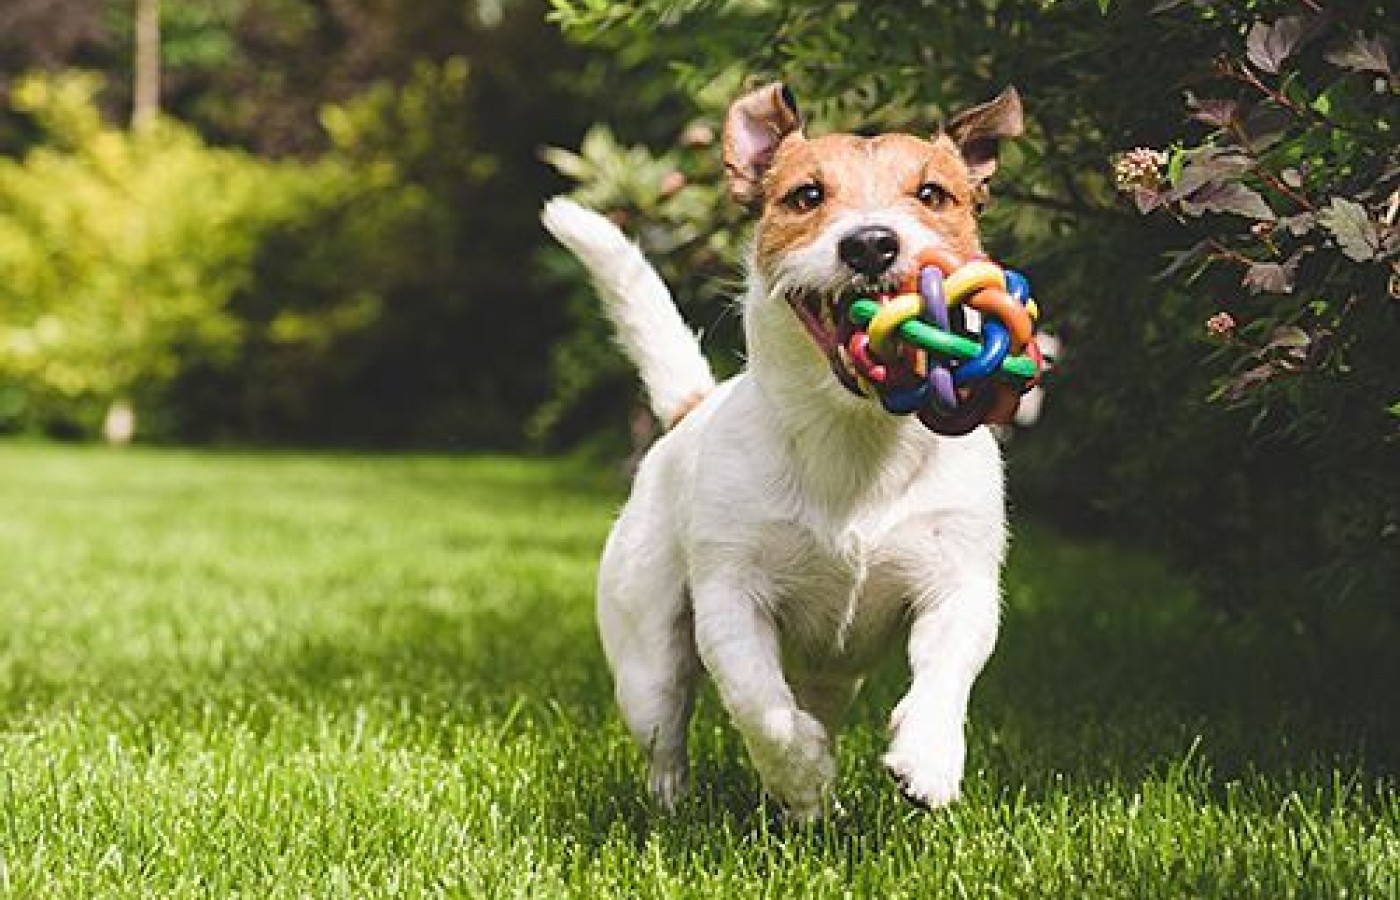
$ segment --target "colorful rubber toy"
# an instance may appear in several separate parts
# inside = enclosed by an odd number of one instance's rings
[[[1044,363],[1032,333],[1039,312],[1026,277],[981,258],[965,261],[943,250],[922,253],[911,277],[898,294],[854,300],[847,313],[855,328],[844,345],[862,393],[876,396],[887,410],[896,414],[916,414],[923,424],[936,433],[955,436],[969,433],[981,424],[1010,422],[1022,395],[1039,381]],[[965,307],[981,313],[980,334],[974,335],[965,326]]]

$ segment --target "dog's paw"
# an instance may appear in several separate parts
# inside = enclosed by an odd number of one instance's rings
[[[648,785],[650,794],[656,804],[668,813],[674,812],[677,806],[689,790],[689,770],[685,760],[653,760],[648,769]]]
[[[772,712],[764,723],[763,734],[751,737],[748,742],[751,756],[765,788],[783,807],[789,817],[798,821],[812,821],[822,818],[829,810],[829,793],[836,774],[836,764],[825,727],[805,711],[785,711]]]
[[[930,737],[918,741],[901,729],[882,761],[906,799],[919,807],[930,810],[944,807],[960,799],[966,747],[961,735]]]
[[[895,780],[902,795],[911,803],[925,810],[939,809],[955,802],[961,797],[961,771],[941,770],[936,767],[923,766],[906,757],[890,752],[883,757],[883,763],[886,769]]]

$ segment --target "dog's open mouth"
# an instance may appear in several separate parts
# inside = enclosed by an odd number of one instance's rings
[[[864,397],[868,395],[861,385],[861,378],[848,349],[851,338],[858,328],[848,316],[851,304],[860,297],[882,300],[891,295],[895,286],[891,283],[870,285],[854,284],[836,294],[815,293],[797,293],[788,295],[788,302],[818,348],[827,357],[833,373],[840,383],[855,395]]]

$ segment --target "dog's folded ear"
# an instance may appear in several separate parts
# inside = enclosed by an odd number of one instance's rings
[[[1015,87],[1008,87],[993,99],[959,113],[947,124],[946,133],[958,147],[967,166],[974,185],[983,185],[996,170],[999,145],[1001,140],[1020,136],[1024,130],[1023,110],[1019,95]]]
[[[792,93],[782,83],[772,83],[741,97],[729,109],[724,126],[723,155],[731,195],[744,205],[753,205],[761,199],[763,177],[772,162],[777,148],[783,139],[801,128],[800,114]]]

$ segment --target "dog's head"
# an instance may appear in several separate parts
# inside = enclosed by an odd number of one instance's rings
[[[943,131],[927,139],[907,134],[804,136],[795,99],[783,85],[774,83],[738,99],[729,110],[724,129],[724,159],[731,195],[758,213],[754,263],[765,290],[758,302],[786,302],[817,347],[834,366],[852,373],[837,351],[848,335],[844,306],[857,294],[893,289],[904,281],[921,250],[941,247],[965,256],[978,252],[977,215],[996,165],[999,141],[1022,133],[1022,110],[1018,94],[1010,87],[993,100],[954,116]]]

